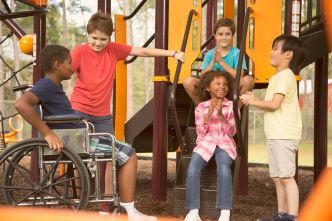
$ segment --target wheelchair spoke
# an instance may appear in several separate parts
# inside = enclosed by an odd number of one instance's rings
[[[42,192],[50,196],[54,197],[54,198],[67,204],[74,205],[76,204],[72,201],[62,198],[62,197],[47,191],[43,190],[41,190]]]
[[[68,178],[60,181],[49,184],[45,186],[43,186],[43,188],[54,187],[52,186],[60,185],[64,183],[66,183],[73,180],[80,178],[80,176],[76,176],[74,177]]]
[[[23,190],[29,190],[33,191],[34,190],[31,186],[31,188],[27,187],[17,186],[2,186],[1,184],[0,189],[5,189],[7,191]]]
[[[16,201],[15,206],[19,205],[20,203],[27,199],[32,195],[36,193],[34,192],[29,193],[27,194],[18,201]]]
[[[41,183],[42,186],[46,181],[48,177],[49,177],[51,173],[55,173],[54,172],[58,166],[59,164],[59,162],[62,157],[62,153],[60,154],[59,155],[59,156],[56,161],[52,166],[52,167],[45,176]]]
[[[23,167],[15,162],[13,162],[8,159],[6,159],[7,162],[16,169],[16,172],[17,170],[19,174],[29,183],[30,183],[31,186],[34,186],[34,184],[28,176],[27,177],[25,173],[24,175],[24,172],[20,169],[24,168],[23,170],[27,170],[27,169]],[[30,172],[29,170],[29,174],[32,175]]]

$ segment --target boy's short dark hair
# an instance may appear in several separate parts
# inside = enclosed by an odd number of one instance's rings
[[[99,12],[91,16],[87,25],[87,32],[88,34],[93,32],[97,30],[111,36],[114,30],[113,27],[113,23],[111,15],[105,13]]]
[[[220,18],[220,20],[219,18],[215,24],[214,29],[214,34],[216,34],[217,30],[221,27],[229,27],[233,35],[235,34],[235,25],[233,21],[231,19],[227,18]]]
[[[209,71],[207,72],[201,76],[199,83],[198,90],[199,95],[201,98],[201,99],[205,101],[210,99],[211,98],[210,93],[209,93],[205,90],[207,89],[214,78],[224,77],[227,80],[228,84],[228,93],[225,97],[229,100],[233,100],[233,80],[231,76],[228,72],[224,71]]]
[[[301,40],[297,37],[292,35],[284,34],[275,38],[273,42],[272,47],[273,48],[277,43],[282,42],[282,46],[281,50],[283,53],[287,51],[292,51],[293,53],[293,57],[289,64],[289,68],[293,70],[299,66],[304,60],[306,55],[306,50]]]
[[[43,72],[48,72],[52,71],[53,63],[54,65],[55,61],[59,61],[62,62],[70,57],[70,53],[69,49],[59,45],[46,45],[42,50],[40,56],[41,64],[41,68]]]

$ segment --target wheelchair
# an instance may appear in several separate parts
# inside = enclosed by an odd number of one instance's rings
[[[56,134],[64,140],[65,146],[62,152],[52,151],[45,140],[41,138],[32,138],[17,142],[3,151],[0,156],[0,168],[3,168],[0,184],[0,191],[6,204],[13,206],[30,206],[56,208],[68,208],[74,210],[78,210],[85,209],[89,203],[100,203],[107,202],[113,205],[112,209],[113,213],[124,213],[125,211],[120,205],[119,195],[117,191],[117,171],[115,154],[115,138],[112,134],[104,133],[94,133],[93,125],[76,115],[65,115],[61,116],[50,116],[42,118],[46,124],[53,124],[75,122],[81,122],[85,128],[67,129],[58,129],[54,130]],[[106,195],[102,194],[100,186],[100,167],[102,162],[112,162],[112,173],[113,193]],[[111,140],[111,144],[112,153],[96,152],[90,145],[90,139],[97,136],[107,137]]]

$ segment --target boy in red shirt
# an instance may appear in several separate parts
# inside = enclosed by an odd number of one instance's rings
[[[71,51],[73,69],[76,74],[76,81],[70,101],[73,109],[84,118],[94,124],[96,132],[114,133],[112,116],[110,110],[110,104],[113,88],[116,63],[120,60],[126,59],[128,55],[147,57],[161,57],[159,56],[173,57],[177,60],[184,62],[185,56],[183,52],[172,51],[159,49],[142,48],[110,42],[110,38],[113,31],[113,23],[110,15],[99,12],[91,17],[87,25],[88,43],[77,46]],[[136,181],[137,160],[135,152],[126,163],[119,171],[119,188],[121,205],[126,208],[129,219],[148,219],[152,218],[137,211],[134,206],[134,201]],[[109,163],[106,168],[105,181],[105,194],[111,193],[112,189],[111,180],[111,164]]]

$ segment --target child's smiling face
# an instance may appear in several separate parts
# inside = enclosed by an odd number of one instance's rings
[[[233,34],[230,28],[228,27],[219,27],[216,32],[214,36],[216,41],[216,45],[220,47],[225,48],[233,45]]]
[[[223,99],[227,96],[229,89],[229,84],[227,79],[226,78],[226,77],[221,76],[219,77],[215,77],[211,82],[207,90],[209,92],[212,99]]]
[[[96,30],[88,34],[88,44],[92,50],[96,51],[97,52],[101,52],[107,46],[110,41],[110,36],[109,36],[105,33],[102,32],[98,30]]]

